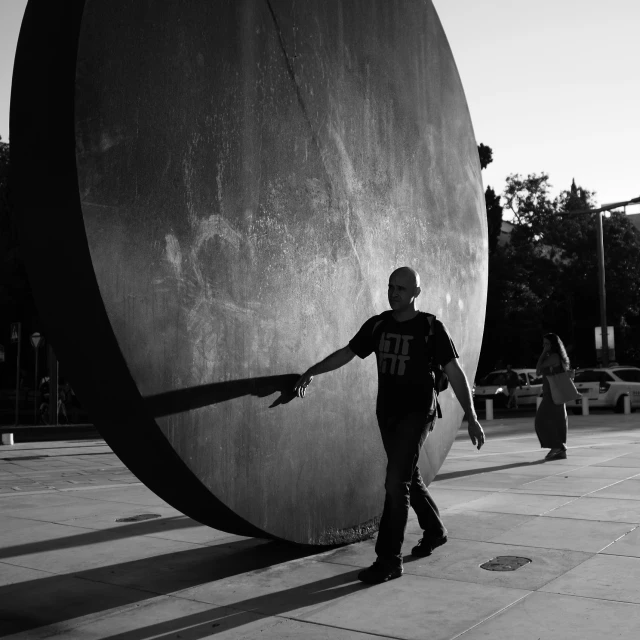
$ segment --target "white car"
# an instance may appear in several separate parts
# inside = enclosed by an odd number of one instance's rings
[[[588,398],[589,407],[604,407],[613,408],[617,413],[622,413],[624,409],[624,397],[627,393],[630,398],[632,411],[640,407],[640,368],[632,366],[613,366],[606,368],[597,368],[581,369],[576,372],[574,382],[577,389],[583,396]],[[573,413],[581,413],[582,398],[567,404],[568,408],[573,403]]]
[[[474,388],[474,401],[482,401],[488,399],[493,399],[496,406],[506,406],[508,398],[508,390],[506,385],[507,377],[507,369],[500,369],[490,373],[478,381]],[[536,369],[520,368],[511,368],[518,374],[522,388],[516,388],[516,394],[518,401],[518,405],[536,405],[536,399],[542,392],[542,378],[536,376]]]

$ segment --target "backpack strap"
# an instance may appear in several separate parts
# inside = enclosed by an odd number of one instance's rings
[[[436,396],[436,404],[437,416],[440,420],[442,417],[442,413],[438,398],[439,395],[438,382],[436,375],[435,367],[433,362],[435,345],[433,345],[433,340],[435,340],[435,326],[436,316],[426,312],[420,312],[423,318],[425,331],[425,342],[430,350],[430,354],[429,366],[433,377],[434,389]]]
[[[388,319],[393,312],[392,310],[387,310],[379,314],[379,319],[374,325],[371,334],[373,336],[378,328]]]

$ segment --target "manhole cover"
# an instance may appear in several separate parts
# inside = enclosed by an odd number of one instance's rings
[[[116,519],[116,522],[138,522],[162,517],[158,514],[140,514],[138,515],[125,517]]]
[[[514,571],[531,562],[531,559],[513,556],[498,556],[479,566],[482,568],[489,571]]]

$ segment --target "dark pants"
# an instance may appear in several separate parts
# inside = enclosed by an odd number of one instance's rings
[[[390,566],[402,565],[402,547],[410,505],[417,514],[419,524],[428,538],[438,538],[447,533],[435,503],[422,479],[418,465],[419,454],[425,440],[435,421],[436,415],[426,415],[424,411],[401,416],[386,415],[382,413],[377,414],[383,443],[388,460],[385,484],[385,502],[375,549],[380,562]]]

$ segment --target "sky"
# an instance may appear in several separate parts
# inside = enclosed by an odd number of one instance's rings
[[[454,55],[468,101],[477,141],[492,147],[494,161],[483,173],[484,184],[501,193],[509,174],[547,173],[550,178],[552,196],[569,188],[574,177],[577,185],[596,192],[595,199],[600,205],[640,197],[640,0],[490,0],[434,0]],[[26,0],[0,0],[0,135],[4,141],[9,140],[9,107],[12,70],[16,44]],[[632,207],[627,212],[640,213],[640,207]],[[393,0],[412,3],[417,0]]]

